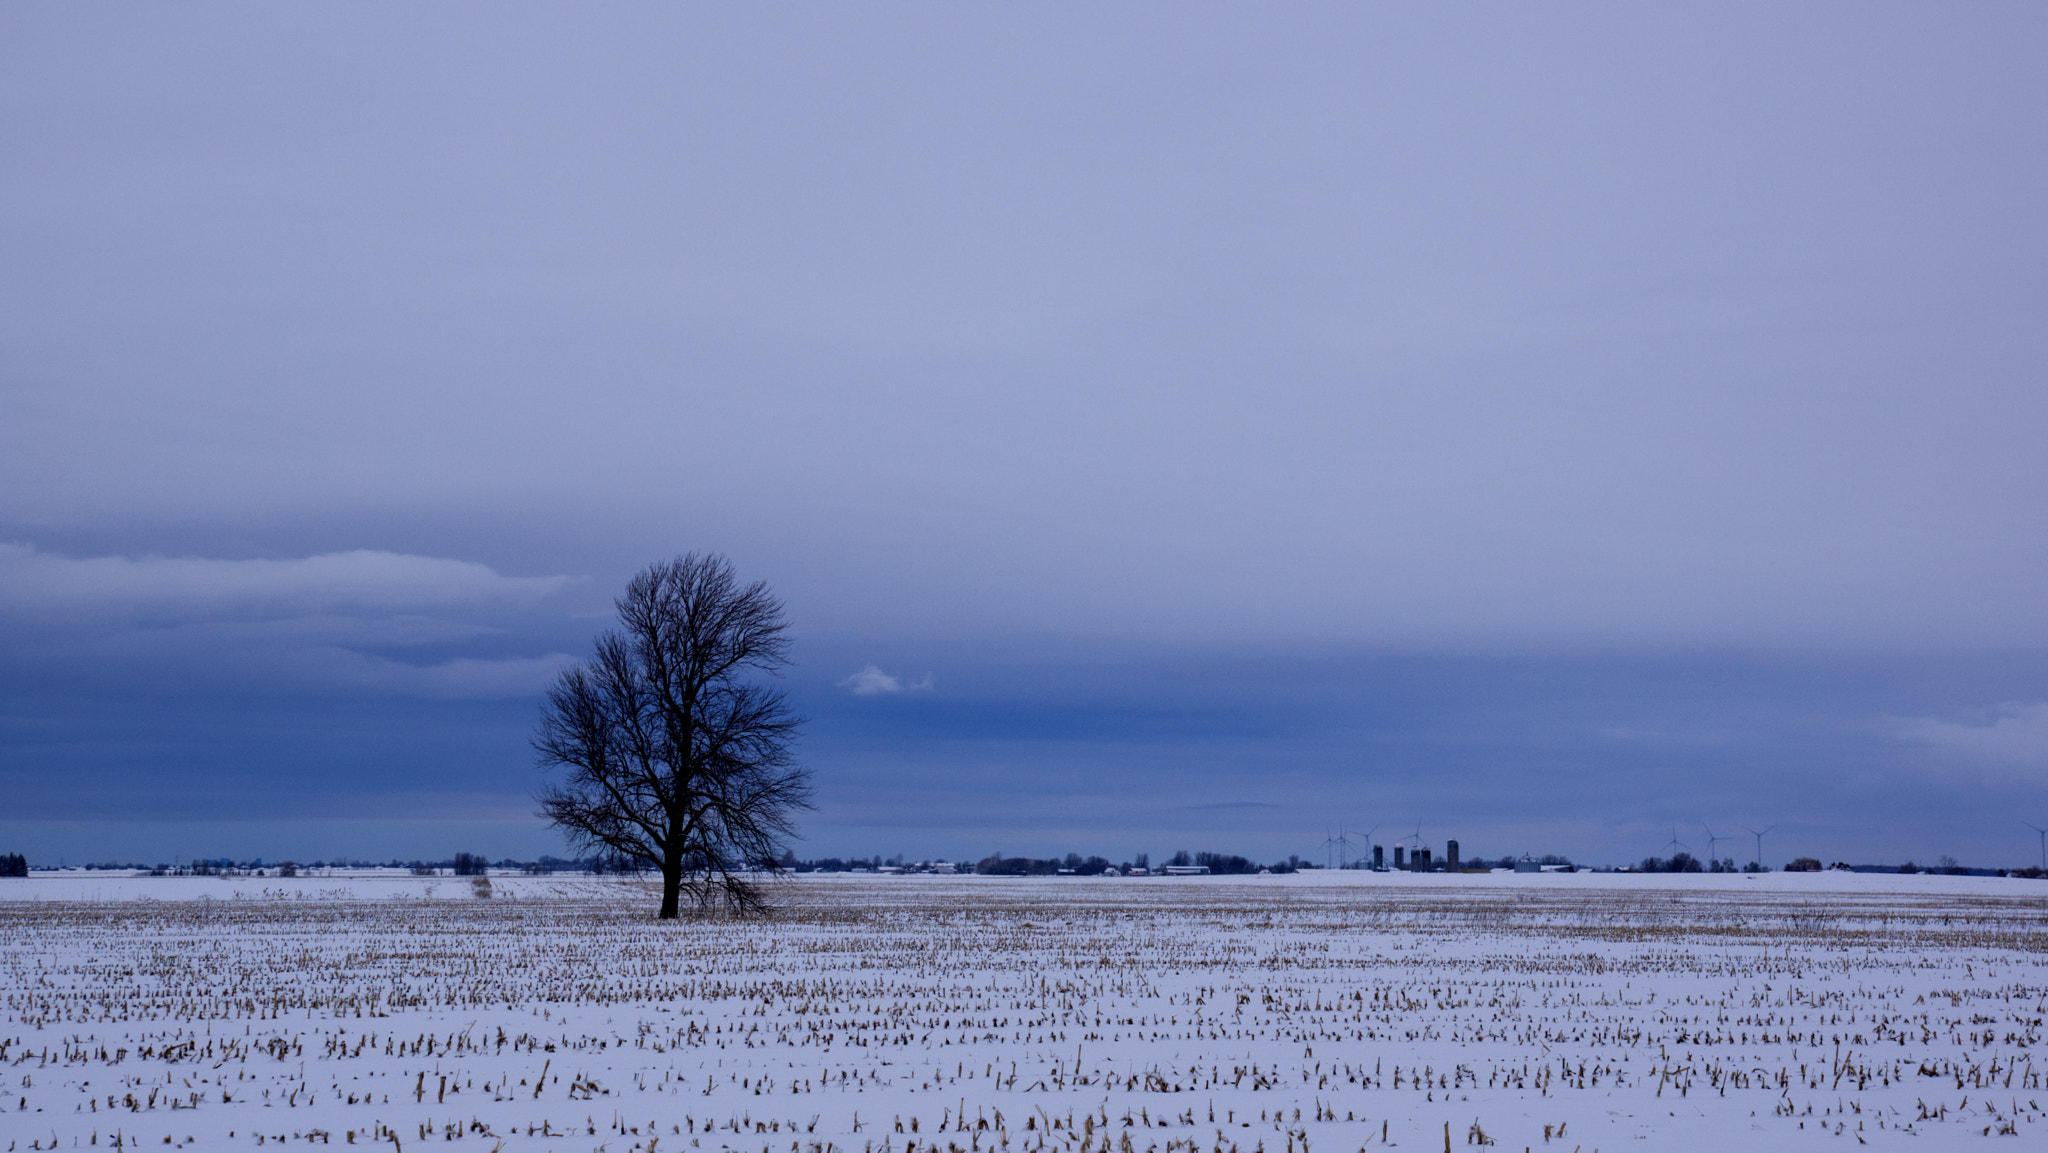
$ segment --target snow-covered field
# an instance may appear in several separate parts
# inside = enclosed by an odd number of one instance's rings
[[[2048,883],[2001,879],[1828,874],[1743,876],[1313,874],[1262,878],[1041,879],[809,876],[790,882],[775,921],[654,924],[651,893],[636,882],[494,876],[488,900],[452,877],[156,878],[74,873],[0,882],[0,1140],[10,1149],[461,1143],[511,1150],[759,1150],[763,1153],[1302,1153],[1364,1149],[1793,1149],[1847,1143],[1940,1150],[2005,1135],[2042,1147],[2048,1061],[2034,1061],[2048,1006]]]

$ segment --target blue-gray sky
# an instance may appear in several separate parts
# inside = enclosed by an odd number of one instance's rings
[[[601,627],[610,596],[639,564],[689,549],[720,551],[785,594],[802,646],[791,679],[821,793],[801,853],[1314,852],[1337,821],[1461,838],[1468,852],[1557,851],[1617,862],[1747,824],[1784,823],[1767,855],[2027,861],[2048,814],[2048,451],[2048,18],[2036,5],[1016,6],[13,5],[0,17],[0,837],[40,859],[543,853],[560,846],[528,813],[536,692]]]

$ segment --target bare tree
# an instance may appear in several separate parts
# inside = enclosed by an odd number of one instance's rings
[[[538,794],[540,812],[582,848],[631,859],[659,872],[664,882],[660,918],[677,918],[685,895],[699,910],[761,911],[767,905],[755,871],[773,869],[796,810],[810,808],[810,774],[794,761],[790,746],[800,721],[788,710],[783,692],[744,679],[751,673],[774,673],[789,662],[784,608],[761,581],[741,588],[726,558],[690,554],[651,566],[634,577],[616,603],[621,628],[598,636],[593,660],[563,673],[549,691],[535,744],[542,770],[567,770]]]

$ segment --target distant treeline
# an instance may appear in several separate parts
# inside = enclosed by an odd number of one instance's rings
[[[1649,873],[1697,873],[1701,872],[1724,873],[1748,872],[1753,873],[1770,871],[1754,861],[1741,870],[1737,868],[1732,858],[1702,861],[1688,853],[1681,851],[1668,858],[1648,857],[1642,860],[1635,871]]]
[[[1115,862],[1098,855],[1083,856],[1077,853],[1037,858],[996,853],[971,864],[927,861],[907,861],[903,856],[841,859],[833,856],[804,861],[786,853],[777,866],[795,872],[949,871],[994,876],[1102,875],[1113,869],[1120,873],[1151,868],[1149,854],[1138,854],[1134,860]],[[1238,854],[1180,851],[1169,858],[1161,866],[1202,866],[1217,874],[1254,874],[1259,872],[1288,873],[1316,866],[1297,857],[1264,865]]]
[[[479,854],[460,852],[442,860],[318,860],[305,863],[215,858],[152,866],[99,861],[78,866],[86,870],[137,871],[159,876],[295,876],[300,870],[399,868],[420,875],[480,876],[491,870],[541,875],[556,873],[622,874],[643,872],[648,866],[617,857],[571,859],[545,855],[529,862],[506,858],[491,862]],[[1044,858],[992,854],[973,863],[910,862],[901,857],[799,859],[787,851],[776,862],[761,861],[761,868],[797,872],[952,872],[996,876],[1090,876],[1152,868],[1147,853],[1123,862],[1072,853]],[[1862,873],[1934,874],[2048,879],[2048,872],[2036,866],[2007,869],[1963,865],[1945,855],[1932,865],[1825,864],[1813,857],[1799,857],[1782,866],[1786,872],[1848,871]],[[1200,866],[1218,875],[1283,874],[1326,867],[1295,855],[1265,865],[1239,854],[1182,851],[1166,859],[1159,867]],[[1681,851],[1667,858],[1651,856],[1618,871],[1648,873],[1757,873],[1774,871],[1754,861],[1738,866],[1734,858],[1703,860]],[[1463,858],[1459,867],[1473,871],[1533,864],[1561,869],[1583,868],[1558,855],[1536,857]],[[20,853],[0,853],[0,878],[26,878],[30,862]],[[1441,858],[1418,864],[1412,857],[1401,866],[1402,871],[1443,870],[1447,863]],[[1364,858],[1344,865],[1355,870],[1370,866]]]
[[[437,875],[445,872],[460,876],[481,876],[491,870],[523,872],[534,876],[560,872],[592,872],[631,871],[607,860],[567,859],[544,855],[537,860],[521,861],[507,857],[493,862],[478,854],[459,852],[449,858],[434,860],[333,860],[265,862],[262,858],[239,860],[227,858],[196,859],[188,863],[147,865],[98,863],[82,866],[87,869],[144,871],[157,876],[234,876],[260,874],[295,876],[302,870],[347,869],[405,869],[416,875]]]
[[[1902,865],[1855,865],[1839,861],[1825,866],[1817,857],[1798,857],[1782,866],[1785,872],[1843,871],[1860,873],[1933,874],[1965,876],[2008,876],[2033,879],[2048,877],[2048,872],[2033,866],[2013,870],[1963,866],[1952,857],[1943,856],[1935,866],[1922,867],[1910,861]],[[1769,867],[1753,861],[1738,868],[1733,858],[1703,861],[1681,851],[1668,858],[1647,857],[1631,871],[1647,873],[1758,873],[1771,871]]]
[[[1070,853],[1062,857],[1043,858],[1010,857],[994,854],[977,862],[972,869],[976,874],[998,876],[1032,876],[1055,875],[1097,876],[1109,872],[1128,873],[1136,869],[1150,869],[1149,857],[1142,854],[1134,861],[1112,862],[1103,857]],[[1263,865],[1241,855],[1205,851],[1195,852],[1181,851],[1166,860],[1161,867],[1205,867],[1213,874],[1292,873],[1305,866],[1298,857]]]

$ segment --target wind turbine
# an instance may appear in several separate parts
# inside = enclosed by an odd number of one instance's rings
[[[1675,824],[1672,827],[1672,838],[1664,848],[1675,848],[1682,851],[1690,848],[1676,839],[1675,832]]]
[[[1706,824],[1702,821],[1702,828],[1706,831],[1709,838],[1710,867],[1719,861],[1717,845],[1719,839]]]
[[[1360,859],[1361,865],[1369,858],[1371,850],[1371,838],[1380,826],[1376,825],[1362,834],[1360,845],[1361,850]]]
[[[1742,826],[1746,831],[1751,833],[1756,839],[1756,856],[1753,861],[1760,868],[1764,868],[1763,857],[1761,849],[1761,842],[1764,835],[1774,830],[1778,826],[1774,824],[1759,832],[1747,826]]]
[[[1341,831],[1334,837],[1328,835],[1329,831],[1326,826],[1326,839],[1322,846],[1326,849],[1326,868],[1333,851],[1337,853],[1340,859],[1342,851],[1340,847],[1347,844]]]
[[[2041,847],[2042,868],[2048,871],[2048,830],[2028,822],[2022,822],[2035,831],[2041,836]]]

